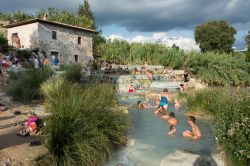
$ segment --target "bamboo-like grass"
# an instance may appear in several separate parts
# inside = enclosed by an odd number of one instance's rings
[[[40,89],[40,85],[51,77],[53,72],[52,71],[49,67],[43,67],[39,69],[32,69],[24,71],[19,74],[13,74],[8,81],[10,82],[7,85],[7,93],[15,100],[28,101],[34,99],[40,99],[42,96]]]
[[[113,89],[107,85],[101,85],[93,84],[90,86],[82,86],[68,81],[62,78],[57,79],[51,79],[42,85],[42,91],[45,96],[45,101],[47,108],[52,114],[52,116],[48,118],[45,133],[46,144],[52,157],[54,165],[102,165],[114,149],[126,144],[127,140],[126,134],[128,127],[128,120],[127,115],[120,111],[113,111],[115,96]]]

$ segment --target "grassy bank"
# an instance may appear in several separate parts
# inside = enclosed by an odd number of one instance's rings
[[[247,166],[250,162],[250,107],[249,109],[250,103],[249,91],[244,90],[240,91],[233,89],[217,88],[212,89],[208,89],[202,90],[195,92],[189,92],[187,96],[188,106],[188,110],[192,112],[204,112],[213,116],[213,130],[215,135],[218,139],[219,144],[223,147],[229,159],[231,165]]]
[[[43,84],[42,91],[45,96],[45,101],[47,108],[53,115],[47,120],[47,126],[45,132],[45,136],[46,144],[50,152],[52,160],[55,165],[102,165],[114,149],[126,144],[127,140],[126,133],[128,126],[128,122],[127,115],[118,111],[111,111],[115,103],[115,95],[113,90],[107,85],[94,85],[87,87],[72,83],[63,79],[52,79]]]

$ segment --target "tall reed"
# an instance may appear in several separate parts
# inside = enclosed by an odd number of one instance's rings
[[[65,70],[65,74],[63,75],[66,80],[73,82],[80,82],[81,77],[81,73],[82,67],[81,65],[76,64],[74,65],[67,65],[62,68]]]
[[[41,91],[40,90],[40,86],[42,83],[43,82],[47,80],[51,77],[53,72],[52,71],[50,68],[46,67],[42,67],[42,68],[36,70],[34,69],[27,70],[22,72],[19,74],[15,74],[12,76],[10,76],[9,84],[7,86],[7,92],[11,95],[14,100],[24,100],[26,101],[34,99],[38,99],[42,97]]]
[[[128,127],[128,122],[127,115],[119,111],[112,111],[111,107],[114,107],[115,95],[113,90],[107,85],[101,85],[81,86],[78,84],[74,84],[64,79],[60,78],[61,79],[52,79],[43,84],[42,91],[45,96],[45,102],[49,111],[51,111],[52,115],[48,120],[45,135],[47,146],[52,156],[55,165],[102,165],[112,152],[113,149],[126,144],[127,140],[126,134]]]

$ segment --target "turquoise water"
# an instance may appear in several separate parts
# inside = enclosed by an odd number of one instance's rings
[[[169,111],[174,111],[178,120],[179,124],[177,126],[177,132],[175,136],[171,136],[167,135],[168,130],[169,132],[169,127],[165,121],[161,117],[154,114],[154,109],[148,109],[138,110],[136,107],[136,102],[139,100],[145,100],[134,96],[129,96],[129,98],[125,98],[121,97],[119,102],[122,104],[130,105],[130,114],[132,121],[130,132],[130,137],[128,145],[124,148],[117,151],[106,165],[109,166],[116,166],[117,164],[121,164],[124,166],[148,166],[167,165],[168,161],[165,160],[169,155],[173,154],[177,151],[205,156],[210,156],[215,148],[215,140],[212,135],[210,127],[208,122],[202,121],[198,119],[196,123],[199,127],[202,133],[202,139],[198,141],[182,138],[182,132],[187,129],[191,130],[190,126],[187,124],[186,117],[184,114],[185,110],[183,107],[176,111],[173,104],[169,104]]]

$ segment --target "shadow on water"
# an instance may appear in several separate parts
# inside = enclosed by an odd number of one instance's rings
[[[215,160],[213,159],[212,155],[212,151],[208,149],[204,150],[203,148],[203,150],[194,152],[190,150],[183,150],[184,153],[187,153],[195,155],[199,155],[198,159],[197,157],[193,164],[193,166],[217,166],[217,164]]]
[[[217,163],[216,162],[210,154],[210,156],[204,155],[202,155],[198,157],[195,161],[193,165],[194,166],[217,166]]]

